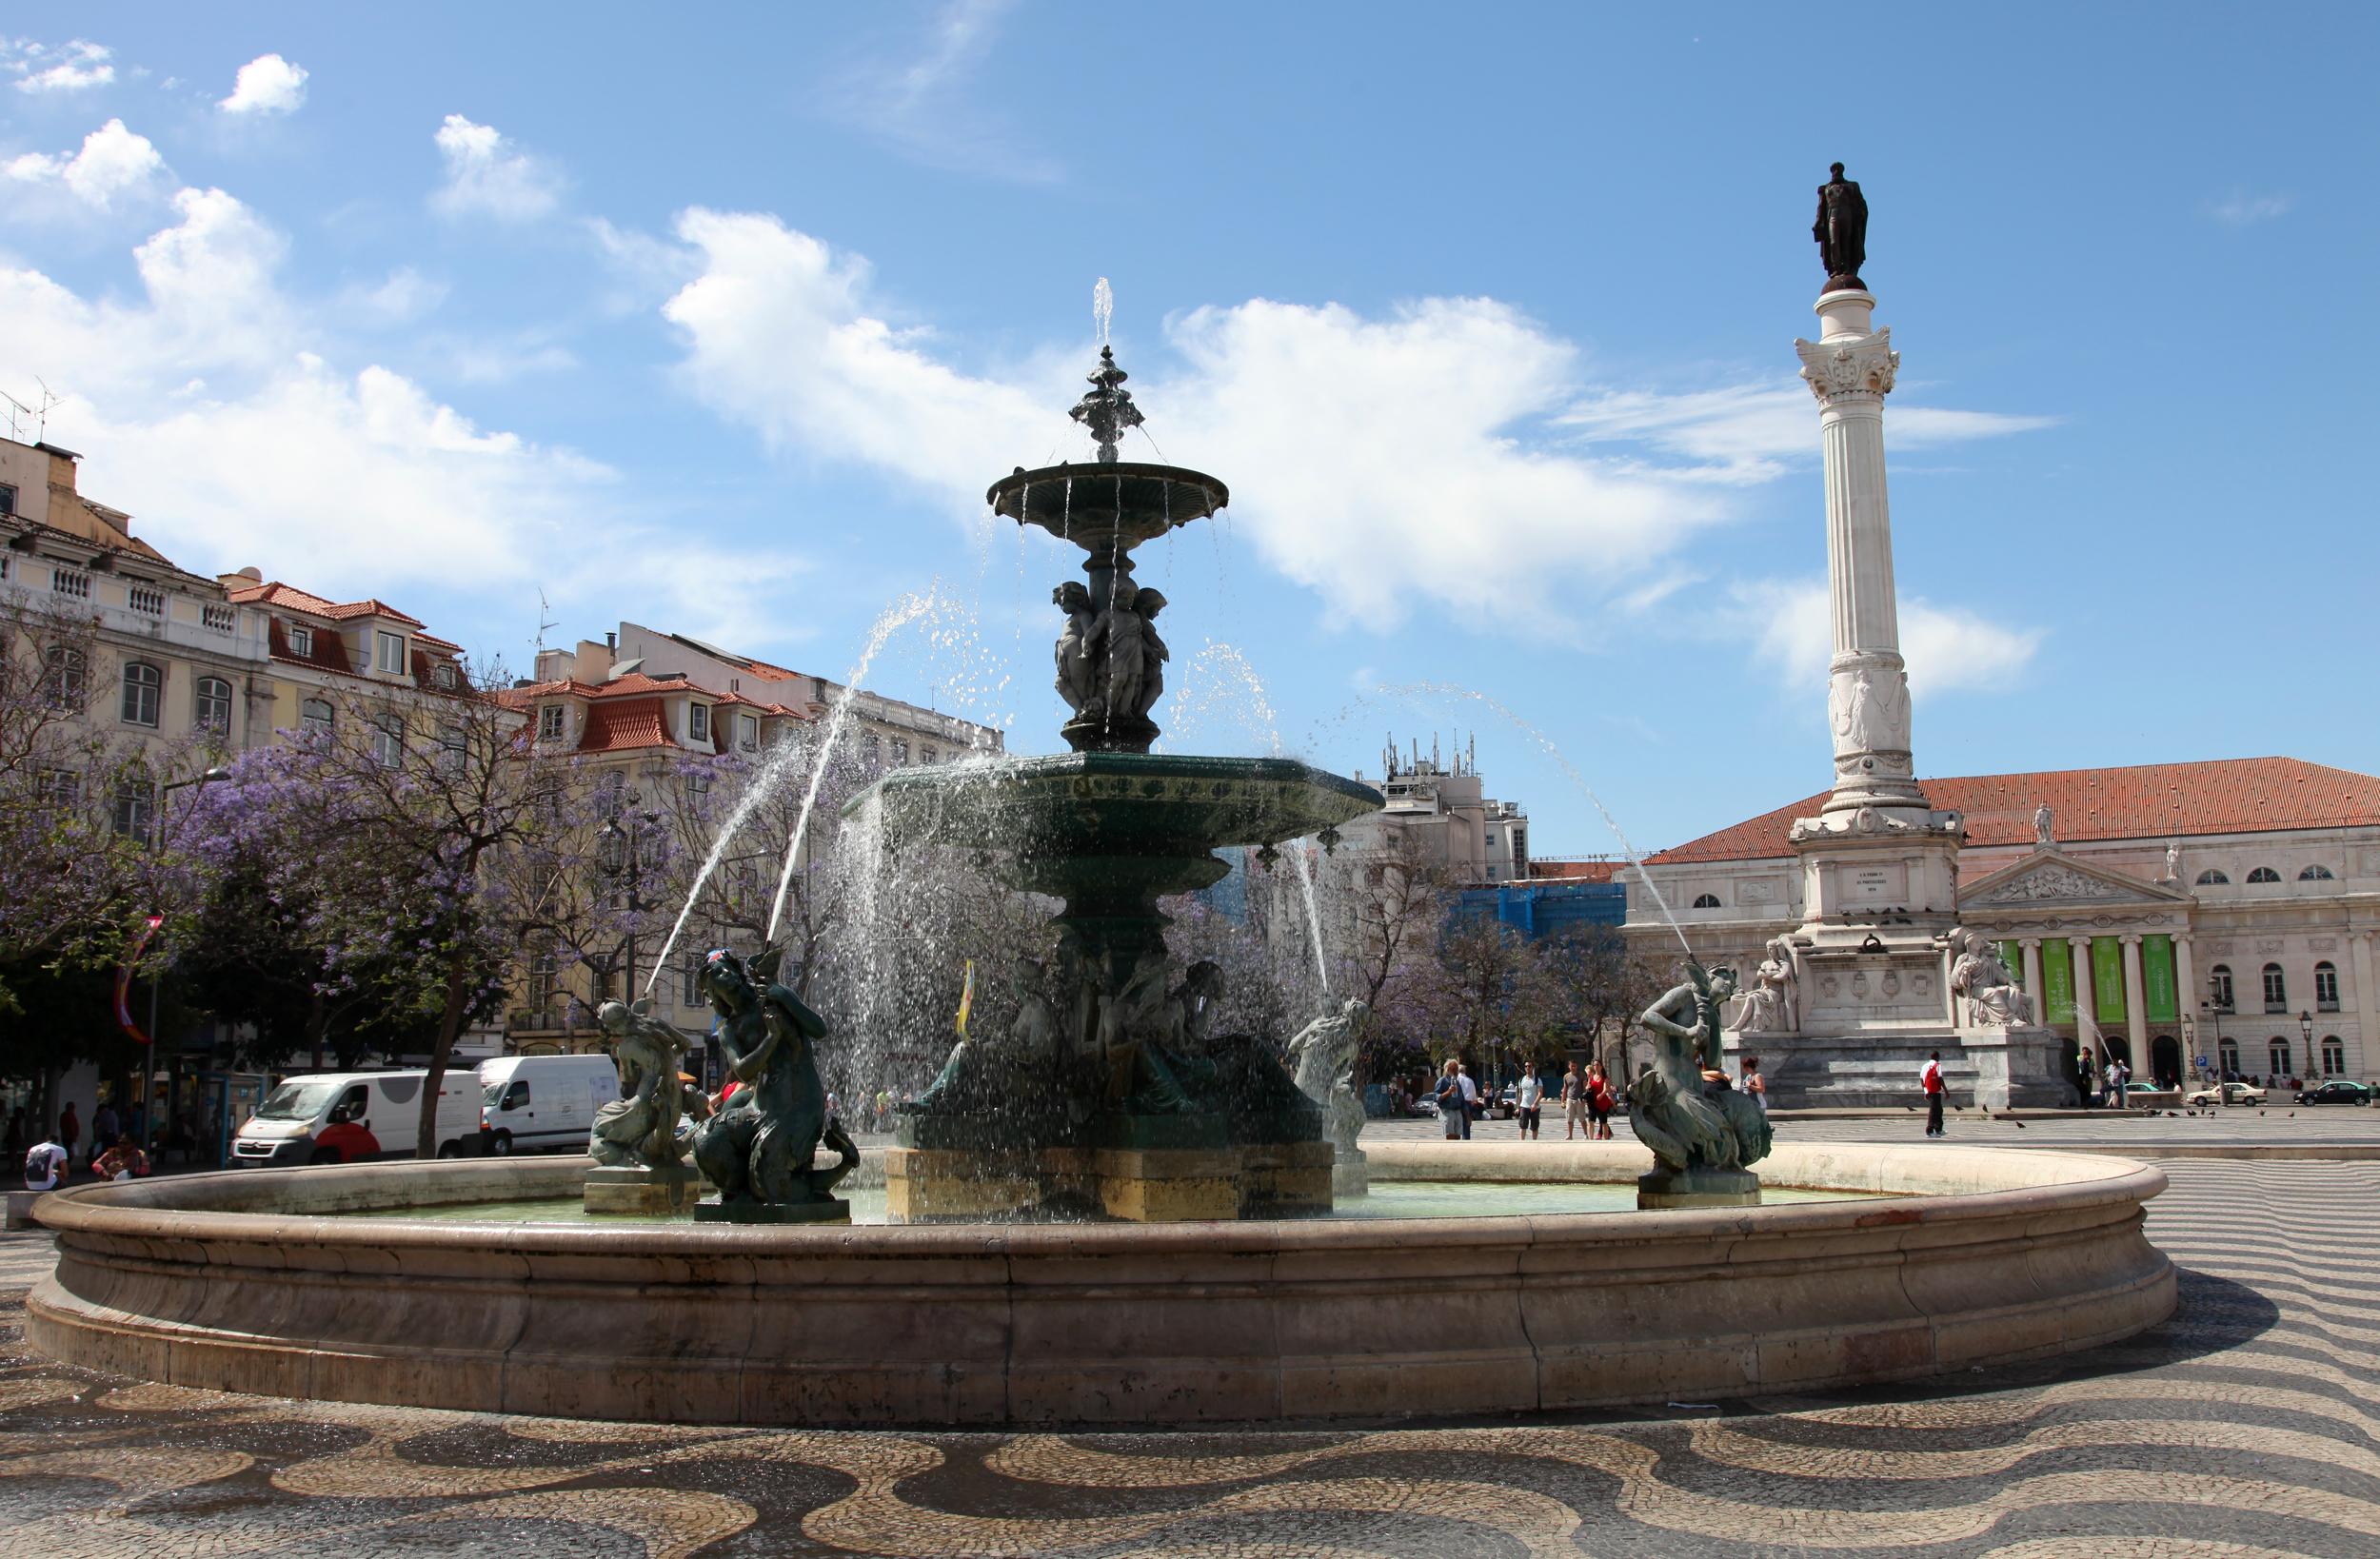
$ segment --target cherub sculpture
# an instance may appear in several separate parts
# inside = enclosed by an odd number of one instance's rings
[[[1170,653],[1156,630],[1155,619],[1167,602],[1162,593],[1152,587],[1141,587],[1101,614],[1096,636],[1106,657],[1107,710],[1111,716],[1143,719],[1160,697],[1163,684],[1162,667]]]
[[[829,1116],[813,1044],[827,1034],[824,1022],[789,989],[773,981],[783,950],[773,949],[745,961],[722,948],[707,955],[700,985],[714,1006],[717,1037],[739,1089],[697,1134],[694,1152],[698,1166],[720,1192],[723,1205],[762,1203],[782,1206],[831,1201],[833,1186],[858,1163],[859,1152],[838,1121]],[[834,1168],[813,1167],[821,1139],[843,1156]]]
[[[1073,712],[1097,720],[1104,709],[1102,678],[1099,676],[1094,635],[1100,619],[1089,592],[1082,582],[1071,580],[1054,588],[1051,599],[1066,615],[1067,622],[1056,643],[1056,690]]]
[[[597,1109],[587,1150],[600,1167],[676,1168],[684,1160],[679,1130],[683,1104],[680,1065],[689,1041],[678,1029],[650,1017],[650,998],[626,1005],[613,999],[602,1003],[596,1019],[621,1073],[621,1096]]]

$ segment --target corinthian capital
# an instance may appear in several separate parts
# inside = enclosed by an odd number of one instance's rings
[[[1890,347],[1890,326],[1850,341],[1819,342],[1797,340],[1795,346],[1804,365],[1802,376],[1822,406],[1841,401],[1879,400],[1893,389],[1899,355]]]

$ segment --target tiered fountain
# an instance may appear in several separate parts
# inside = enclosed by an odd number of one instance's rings
[[[1202,963],[1171,977],[1159,898],[1212,886],[1230,869],[1214,851],[1322,835],[1383,804],[1375,789],[1287,759],[1183,756],[1152,752],[1166,652],[1154,623],[1165,598],[1133,580],[1133,549],[1225,505],[1225,484],[1192,469],[1119,461],[1118,440],[1141,418],[1108,348],[1073,415],[1096,440],[1097,463],[1016,471],[988,491],[993,510],[1083,548],[1083,579],[1052,591],[1067,621],[1057,644],[1057,687],[1072,712],[1062,730],[1071,754],[897,772],[853,800],[846,812],[875,818],[885,848],[981,847],[1016,886],[1060,899],[1056,969],[1021,976],[1021,1016],[1009,1034],[964,1042],[934,1089],[905,1114],[886,1166],[889,1215],[898,1222],[1057,1214],[1152,1221],[1249,1217],[1328,1210],[1334,1155],[1321,1115],[1259,1039],[1207,1032],[1223,972]]]

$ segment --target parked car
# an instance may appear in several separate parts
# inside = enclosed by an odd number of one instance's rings
[[[2202,1089],[2186,1096],[2185,1103],[2191,1106],[2241,1105],[2263,1105],[2267,1100],[2267,1090],[2235,1081],[2227,1081],[2215,1086]]]
[[[2370,1084],[2334,1077],[2298,1095],[2297,1102],[2303,1104],[2338,1104],[2370,1105],[2380,1091]]]
[[[1506,1085],[1495,1094],[1492,1104],[1493,1113],[1497,1118],[1506,1119],[1516,1118],[1518,1113],[1517,1085]]]
[[[517,1152],[553,1151],[585,1153],[596,1110],[620,1096],[616,1062],[605,1055],[511,1056],[482,1062],[477,1076],[484,1094],[479,1135],[483,1152],[499,1156]]]
[[[347,1163],[416,1156],[420,1107],[427,1072],[417,1070],[364,1074],[322,1074],[292,1076],[275,1089],[239,1129],[232,1145],[232,1161],[239,1165],[272,1166]],[[437,1156],[453,1158],[476,1148],[478,1082],[468,1074],[448,1074],[442,1082],[437,1115]]]

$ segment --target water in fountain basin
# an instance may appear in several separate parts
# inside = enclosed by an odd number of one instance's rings
[[[767,925],[766,939],[775,941],[798,857],[823,782],[855,701],[876,654],[895,631],[919,618],[936,604],[936,595],[930,589],[925,593],[903,596],[877,619],[861,655],[832,706],[798,819],[790,834]]]

